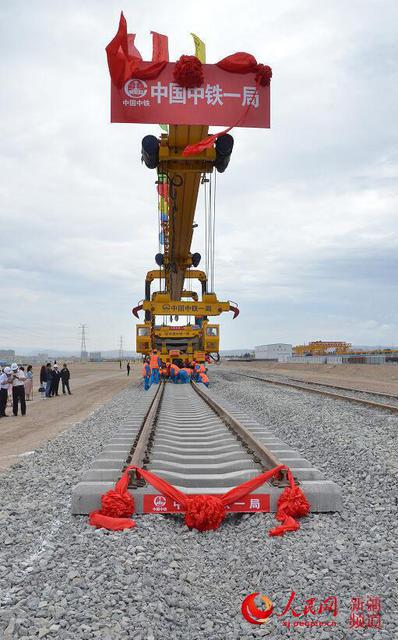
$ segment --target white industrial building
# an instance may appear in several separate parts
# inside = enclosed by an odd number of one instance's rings
[[[277,343],[275,344],[271,344],[265,345],[255,346],[255,359],[265,360],[284,361],[288,358],[292,357],[292,345],[283,343]]]

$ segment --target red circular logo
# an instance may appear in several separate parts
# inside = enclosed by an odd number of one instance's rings
[[[165,505],[166,503],[166,499],[164,496],[160,495],[159,495],[154,498],[154,505],[158,507],[161,507]]]
[[[249,623],[254,624],[264,624],[273,612],[273,603],[267,596],[261,595],[258,591],[245,597],[242,603],[241,610],[243,616]],[[266,609],[259,609],[255,603],[255,599],[258,595],[265,605]]]

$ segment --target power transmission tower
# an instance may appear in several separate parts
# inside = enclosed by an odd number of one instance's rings
[[[123,350],[123,336],[120,336],[119,353],[119,361],[122,361],[124,357]]]
[[[83,324],[79,327],[81,330],[81,361],[87,360],[88,355],[86,345],[86,336],[85,332],[87,324]]]

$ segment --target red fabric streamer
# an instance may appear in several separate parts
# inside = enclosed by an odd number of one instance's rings
[[[187,145],[184,149],[182,153],[183,156],[196,155],[201,153],[205,150],[212,147],[218,137],[227,133],[232,129],[232,126],[216,134],[211,135],[192,145]]]
[[[142,56],[138,50],[135,46],[135,34],[127,34],[127,54],[132,57],[142,60]]]
[[[89,522],[94,526],[117,530],[135,526],[135,522],[125,518],[134,512],[134,502],[127,490],[129,482],[129,472],[135,470],[137,477],[143,479],[150,484],[162,494],[181,504],[185,513],[185,524],[189,527],[204,531],[218,529],[227,514],[225,508],[251,492],[272,478],[280,476],[282,471],[287,470],[288,478],[290,486],[285,488],[278,501],[278,509],[276,517],[282,524],[269,532],[271,536],[283,535],[287,531],[293,531],[299,529],[301,525],[294,519],[309,514],[310,506],[303,493],[294,483],[294,479],[288,467],[281,465],[261,474],[234,488],[223,495],[219,496],[201,495],[193,497],[186,495],[165,480],[148,471],[133,465],[127,468],[113,490],[108,491],[101,499],[102,505],[101,510],[90,514]]]
[[[275,536],[284,535],[285,532],[298,530],[301,525],[294,519],[308,515],[310,509],[310,505],[301,489],[295,485],[293,477],[290,470],[288,470],[288,478],[290,486],[285,488],[278,500],[278,509],[276,515],[276,519],[283,523],[279,526],[269,531],[269,536]]]
[[[169,60],[168,43],[168,37],[162,34],[156,33],[158,32],[151,31],[153,38],[153,49],[152,62],[163,62]]]
[[[157,186],[157,191],[159,195],[165,198],[165,200],[168,200],[169,196],[169,187],[168,183],[158,183]]]
[[[202,65],[201,61],[195,56],[182,55],[176,63],[174,68],[173,75],[175,81],[181,86],[187,88],[192,88],[202,86],[204,79]]]
[[[126,81],[133,77],[141,79],[152,78],[156,78],[164,68],[168,61],[168,54],[167,37],[153,32],[153,52],[152,63],[143,62],[139,53],[130,55],[130,52],[136,50],[133,43],[133,49],[131,42],[131,35],[127,34],[127,23],[122,11],[121,14],[118,30],[112,41],[107,45],[106,50],[109,70],[112,82],[120,89]]]
[[[118,531],[123,530],[129,528],[133,528],[137,525],[134,520],[130,518],[117,518],[103,515],[100,511],[95,511],[90,514],[89,519],[89,524],[98,528],[104,528],[109,530]]]

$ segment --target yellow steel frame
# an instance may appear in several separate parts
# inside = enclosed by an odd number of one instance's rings
[[[189,302],[178,300],[172,300],[169,293],[165,293],[155,292],[152,297],[152,301],[143,301],[143,309],[151,312],[153,316],[177,315],[198,317],[205,316],[217,316],[230,310],[230,303],[219,301],[215,294],[210,293],[202,295],[202,300],[197,302]]]

